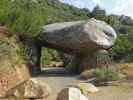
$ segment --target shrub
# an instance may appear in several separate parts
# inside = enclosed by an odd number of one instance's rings
[[[94,69],[93,74],[92,72],[93,75],[92,76],[97,78],[98,79],[106,81],[113,81],[121,79],[120,78],[119,73],[120,72],[115,69],[111,68],[104,67],[102,68],[98,68]]]
[[[8,38],[4,37],[5,38],[0,38],[0,63],[4,62],[2,61],[8,61],[6,62],[10,61],[11,62],[13,66],[18,65],[24,64],[25,62],[23,58],[23,54],[21,50],[21,44],[19,44],[16,38],[17,37],[12,37]]]
[[[114,58],[115,61],[120,61],[124,59],[124,61],[132,61],[133,59],[132,51],[133,49],[133,42],[131,41],[129,41],[129,37],[131,37],[131,36],[120,34],[119,34],[116,42],[114,47],[113,48],[112,54]]]
[[[61,60],[61,59],[57,51],[55,50],[54,50],[47,48],[43,48],[42,50],[42,54],[41,61],[42,67],[46,65],[49,65],[51,61],[57,61]]]
[[[66,4],[62,4],[57,0],[0,0],[0,25],[5,26],[7,26],[10,30],[11,32],[16,33],[23,33],[28,35],[31,36],[37,35],[41,29],[44,24],[52,23],[57,22],[75,20],[82,19],[86,19],[88,18],[87,13],[88,15],[88,11],[84,10],[81,10],[79,14],[79,15],[74,14],[75,12],[79,12],[79,9],[73,7]]]

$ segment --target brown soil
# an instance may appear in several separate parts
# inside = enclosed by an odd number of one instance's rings
[[[115,64],[115,68],[116,66],[119,70],[120,68],[121,73],[123,73],[126,77],[127,79],[132,80],[133,80],[133,63],[121,63],[119,64]]]
[[[133,86],[132,88],[131,84],[126,83],[125,85],[121,86],[113,86],[99,87],[100,91],[96,93],[90,94],[89,94],[88,98],[89,96],[89,100],[133,100]]]
[[[4,26],[0,26],[0,38],[4,37],[8,37],[10,35],[6,27]]]

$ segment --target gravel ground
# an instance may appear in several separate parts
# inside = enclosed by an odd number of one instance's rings
[[[93,94],[89,94],[89,96],[87,96],[91,99],[89,100],[133,100],[133,88],[131,89],[124,89],[121,87],[122,88],[118,87],[115,87],[112,86],[108,87],[100,87],[100,90],[102,91]]]
[[[85,80],[80,80],[76,77],[78,76],[71,76],[67,74],[67,73],[64,69],[60,68],[56,69],[58,68],[53,69],[53,68],[51,69],[47,68],[49,69],[45,69],[42,74],[41,74],[37,77],[35,77],[39,80],[38,81],[44,82],[49,84],[52,90],[51,96],[46,100],[56,100],[57,95],[61,89],[62,89],[71,85],[75,84],[79,82],[85,82]],[[90,94],[88,96],[89,100],[133,100],[133,82],[127,83],[123,84],[125,85],[113,86],[99,87],[100,91],[96,93]]]

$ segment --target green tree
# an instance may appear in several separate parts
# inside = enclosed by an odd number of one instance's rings
[[[133,48],[133,43],[128,40],[128,35],[123,34],[119,34],[118,37],[118,38],[114,47],[113,48],[113,55],[115,60],[123,60],[124,59],[128,61],[131,61],[133,58],[132,52]]]
[[[100,20],[106,21],[106,11],[102,9],[97,5],[93,10],[91,14],[91,17],[93,17]]]
[[[107,23],[114,27],[115,29],[118,25],[119,26],[120,23],[118,17],[115,15],[109,15],[107,18]]]

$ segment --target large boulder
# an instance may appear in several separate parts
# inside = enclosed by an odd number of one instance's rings
[[[35,99],[46,99],[50,94],[51,90],[48,84],[44,83],[41,82],[34,78],[32,78],[26,81],[21,84],[20,84],[14,88],[13,88],[9,91],[7,92],[7,96],[10,97],[14,97],[20,99],[32,99],[30,98]]]
[[[14,67],[10,65],[8,67],[7,63],[5,66],[1,66],[0,69],[0,98],[5,98],[9,97],[7,95],[8,91],[9,91],[13,88],[29,79],[29,76],[27,68],[23,65],[21,66],[16,66]]]
[[[28,83],[25,84],[25,88],[24,91],[25,89],[24,97],[27,98],[47,98],[50,94],[50,90],[51,92],[49,85],[45,83],[39,82],[37,81],[39,80],[33,79],[30,80],[26,82]]]
[[[104,22],[93,18],[88,20],[70,22],[56,23],[44,26],[42,30],[36,38],[37,38],[39,44],[40,42],[41,46],[43,46],[58,50],[63,52],[74,56],[70,61],[70,62],[68,65],[68,69],[74,70],[79,73],[80,72],[85,69],[87,68],[87,69],[91,67],[96,66],[95,64],[96,62],[96,55],[99,50],[107,50],[111,48],[114,44],[115,40],[116,40],[117,36],[114,30],[111,26]],[[76,70],[74,69],[78,69],[79,70]],[[72,67],[73,69],[71,69]]]
[[[86,54],[86,53],[101,49],[107,49],[113,46],[114,42],[115,42],[116,38],[117,37],[115,32],[113,28],[106,23],[102,21],[97,20],[93,18],[92,19],[80,21],[71,22],[57,23],[52,24],[44,26],[42,32],[38,35],[38,39],[41,41],[42,45],[47,46],[51,48],[56,49],[63,51],[67,53],[80,55],[82,54]]]

